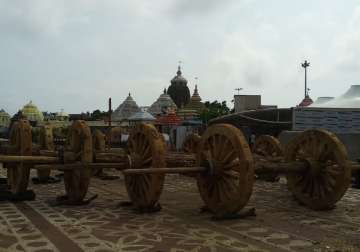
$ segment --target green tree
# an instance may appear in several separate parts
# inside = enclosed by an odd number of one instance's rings
[[[98,109],[96,110],[94,110],[91,114],[90,118],[92,119],[90,120],[101,120],[108,117],[108,112],[101,111]]]
[[[206,100],[205,105],[206,109],[200,114],[200,118],[202,119],[203,123],[207,124],[210,120],[218,117],[226,115],[230,113],[230,109],[231,108],[227,107],[226,101],[219,102],[216,100],[212,102]]]

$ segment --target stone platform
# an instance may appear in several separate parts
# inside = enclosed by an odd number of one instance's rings
[[[119,202],[128,200],[123,180],[104,181],[94,178],[87,197],[98,194],[98,198],[86,206],[63,206],[51,207],[48,203],[63,192],[63,183],[46,185],[29,185],[37,194],[37,200],[17,203],[0,202],[0,251],[35,251],[39,252],[54,251],[74,252],[79,251],[101,252],[120,251],[197,251],[201,252],[210,251],[337,251],[360,251],[360,190],[350,189],[334,210],[325,212],[316,212],[298,205],[287,190],[285,184],[275,183],[257,182],[248,207],[255,207],[257,216],[239,220],[211,221],[211,215],[198,212],[202,202],[197,190],[195,181],[190,178],[176,175],[168,175],[161,200],[162,212],[150,214],[136,214],[129,208],[119,206]],[[2,169],[1,176],[6,175]]]

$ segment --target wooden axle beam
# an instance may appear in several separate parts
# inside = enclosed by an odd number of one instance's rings
[[[352,171],[353,174],[358,173],[360,172],[360,164],[356,162],[351,162],[350,164]]]
[[[28,163],[55,163],[59,162],[59,159],[57,157],[39,156],[14,156],[4,155],[0,155],[0,163],[21,163],[19,162]]]
[[[307,163],[302,161],[296,161],[298,162],[282,163],[275,163],[263,162],[262,164],[258,163],[256,164],[256,168],[255,170],[257,174],[264,173],[301,173],[305,171],[308,167]],[[171,168],[153,168],[131,169],[126,169],[122,171],[125,175],[151,174],[155,174],[158,173],[162,174],[193,173],[205,172],[209,169],[205,167],[173,167]]]
[[[172,168],[150,168],[132,169],[128,169],[121,171],[126,175],[130,175],[149,174],[172,174],[191,173],[196,173],[208,171],[206,167],[174,167]]]
[[[72,163],[70,164],[46,164],[36,165],[32,168],[39,170],[49,170],[47,169],[54,170],[67,170],[80,169],[87,168],[94,169],[98,169],[102,168],[103,169],[110,168],[114,168],[119,170],[123,170],[127,168],[129,164],[125,163],[90,163],[84,164],[86,163]]]
[[[308,165],[306,161],[283,162],[268,162],[263,161],[259,162],[256,162],[255,167],[255,173],[258,174],[280,174],[297,173],[301,173],[305,172],[308,168]]]

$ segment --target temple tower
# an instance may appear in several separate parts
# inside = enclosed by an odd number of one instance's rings
[[[181,68],[179,65],[178,69],[177,74],[171,81],[171,85],[169,87],[167,91],[168,94],[175,103],[178,108],[184,107],[185,106],[189,103],[190,99],[190,91],[187,85],[187,81],[182,75]]]

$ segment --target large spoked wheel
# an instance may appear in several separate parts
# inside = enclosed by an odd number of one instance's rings
[[[283,152],[281,146],[280,141],[276,138],[272,136],[268,135],[262,135],[257,138],[253,147],[252,150],[253,153],[259,155],[262,159],[266,160],[269,160],[279,158],[283,156]],[[257,178],[263,180],[272,182],[277,181],[279,180],[279,176],[276,174],[257,174]],[[256,169],[255,172],[256,174]]]
[[[95,130],[93,134],[93,149],[97,151],[105,151],[106,147],[106,137],[104,133],[103,133],[99,130]]]
[[[95,130],[92,137],[93,137],[93,149],[94,151],[103,152],[106,150],[106,136],[99,130]],[[102,175],[103,170],[101,169],[103,168],[94,168],[94,170],[92,172],[93,175],[98,176]]]
[[[128,141],[128,151],[131,158],[131,168],[150,168],[148,167],[158,168],[165,167],[165,144],[161,135],[152,124],[140,124],[131,132]],[[128,194],[135,208],[140,211],[145,212],[152,211],[159,207],[159,199],[162,192],[164,181],[164,174],[140,174],[138,175],[125,175],[125,183]]]
[[[325,130],[309,130],[304,132],[297,137],[287,146],[285,157],[286,161],[294,161],[299,160],[304,161],[308,164],[309,168],[306,172],[299,174],[287,174],[288,186],[296,198],[302,203],[315,210],[325,210],[333,208],[336,202],[340,200],[347,190],[350,184],[351,178],[351,168],[349,165],[346,148],[335,135]]]
[[[84,164],[91,163],[93,158],[92,151],[92,138],[90,128],[86,125],[85,121],[80,120],[74,122],[70,128],[69,137],[70,137],[68,149],[71,151],[76,153],[78,157],[78,161],[82,162]],[[72,204],[81,203],[85,197],[87,193],[90,181],[91,173],[91,169],[85,166],[81,169],[67,170],[64,171],[64,180],[66,195],[66,202]]]
[[[106,137],[107,146],[110,148],[115,147],[120,147],[121,145],[121,137],[123,133],[123,129],[120,127],[113,127],[107,132]]]
[[[40,129],[40,147],[43,151],[44,150],[54,151],[55,149],[53,137],[53,131],[52,126],[47,124],[47,125],[42,126]],[[39,169],[38,171],[37,169],[37,174],[39,181],[48,181],[48,180],[50,177],[51,170],[49,169]]]
[[[198,148],[201,138],[198,134],[194,133],[192,133],[186,137],[184,142],[182,148],[185,153],[196,153],[198,150]]]
[[[198,188],[202,198],[209,210],[219,217],[236,214],[240,210],[246,205],[251,195],[254,181],[254,172],[253,161],[250,149],[245,138],[240,130],[233,126],[224,124],[217,124],[208,128],[203,135],[201,139],[198,156],[198,166],[209,166],[209,172],[198,175],[197,180]]]
[[[262,156],[267,157],[273,158],[274,157],[280,157],[284,154],[282,150],[281,145],[278,139],[272,136],[268,135],[260,135],[256,140],[252,150],[254,154],[255,153]]]
[[[20,120],[14,123],[10,131],[10,142],[12,155],[13,154],[24,156],[32,156],[32,139],[31,126],[27,120]],[[28,186],[30,173],[30,166],[22,163],[16,164],[9,164],[7,169],[8,183],[10,187],[13,194],[20,194],[26,192]]]

